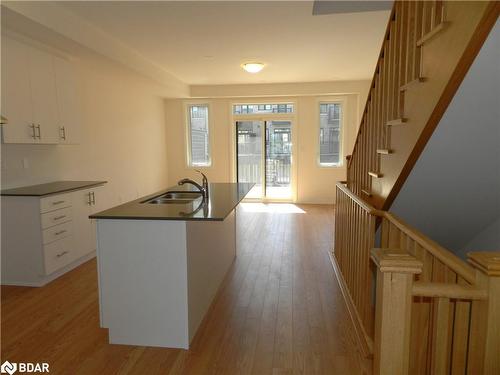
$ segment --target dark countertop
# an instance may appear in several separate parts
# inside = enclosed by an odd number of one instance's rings
[[[115,219],[148,220],[213,221],[223,221],[228,215],[240,202],[246,195],[254,185],[253,183],[211,183],[209,186],[209,197],[208,204],[204,202],[201,197],[187,204],[160,204],[140,203],[163,194],[168,191],[197,191],[192,185],[174,186],[141,198],[89,216],[95,219]]]
[[[74,191],[105,184],[108,181],[57,181],[49,183],[2,190],[1,193],[2,196],[33,196],[40,197]]]

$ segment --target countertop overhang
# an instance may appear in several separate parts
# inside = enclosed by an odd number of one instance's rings
[[[90,218],[97,219],[143,220],[166,220],[189,221],[223,221],[229,214],[244,198],[254,185],[253,183],[209,183],[209,197],[208,202],[204,201],[201,197],[187,204],[176,204],[172,203],[164,204],[159,204],[141,203],[170,191],[198,191],[192,185],[174,186],[140,198],[135,200],[98,213],[91,215]]]

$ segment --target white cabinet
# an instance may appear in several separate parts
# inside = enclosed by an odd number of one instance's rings
[[[38,143],[49,144],[57,144],[59,141],[59,132],[57,114],[56,93],[53,57],[44,51],[26,46],[28,50],[30,81],[33,112],[33,119],[36,129],[36,135]]]
[[[96,245],[95,220],[89,219],[88,216],[99,211],[98,207],[99,207],[98,203],[101,203],[100,198],[101,189],[97,188],[92,188],[90,189],[80,190],[73,193],[73,209],[77,214],[75,217],[75,226],[79,229],[75,234],[75,240],[79,243],[80,255],[82,256],[89,251],[87,250],[96,251]]]
[[[76,78],[70,62],[37,48],[28,45],[9,37],[2,37],[2,103],[1,114],[9,121],[2,129],[4,143],[74,144],[79,143],[79,136],[81,116],[78,109],[79,105],[75,82]]]
[[[41,286],[52,280],[94,256],[96,247],[95,232],[95,222],[87,217],[97,211],[99,196],[101,189],[100,185],[96,187],[43,197],[23,196],[2,196],[2,213],[1,274],[2,284],[11,285]]]
[[[8,123],[3,125],[3,142],[8,143],[36,143],[35,126],[33,120],[33,115],[31,99],[30,76],[28,62],[28,49],[22,44],[10,38],[2,38],[2,77],[1,81],[2,85],[1,96],[1,114],[8,119]]]
[[[78,144],[80,140],[81,116],[79,103],[80,103],[77,89],[76,76],[72,64],[68,61],[54,55],[54,64],[57,94],[58,114],[59,143],[64,144]]]

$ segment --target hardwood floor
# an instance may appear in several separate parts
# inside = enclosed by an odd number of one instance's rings
[[[370,362],[361,359],[353,341],[352,327],[328,256],[332,244],[333,208],[329,206],[243,204],[238,209],[238,255],[208,315],[188,351],[172,349],[111,345],[107,342],[107,330],[99,328],[96,262],[92,260],[42,288],[2,287],[1,348],[2,361],[27,362],[49,362],[51,374],[217,374],[360,374],[370,372]]]

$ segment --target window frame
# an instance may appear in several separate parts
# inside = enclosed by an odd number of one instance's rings
[[[344,128],[345,124],[346,102],[345,98],[333,97],[321,97],[317,99],[316,106],[316,150],[317,148],[316,157],[316,162],[319,168],[340,168],[344,167]],[[340,123],[339,130],[339,163],[321,163],[321,138],[320,133],[321,125],[320,121],[321,117],[321,104],[336,104],[340,105],[340,115],[339,119]]]
[[[204,169],[213,167],[212,148],[213,141],[212,110],[212,106],[211,102],[205,101],[184,101],[185,127],[185,150],[186,162],[187,168],[194,169]],[[191,107],[202,106],[207,107],[207,115],[208,119],[207,123],[208,129],[208,164],[193,164],[192,159],[192,143],[191,120]]]

